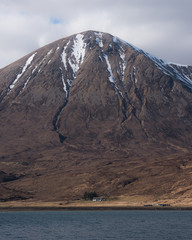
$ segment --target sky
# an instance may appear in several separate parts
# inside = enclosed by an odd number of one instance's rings
[[[0,69],[15,61],[29,53],[47,44],[70,35],[88,30],[95,30],[109,33],[120,38],[137,47],[166,61],[188,65],[192,65],[192,16],[191,12],[192,8],[192,0],[0,0]]]

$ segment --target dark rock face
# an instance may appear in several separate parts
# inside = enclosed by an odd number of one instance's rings
[[[20,178],[24,176],[17,176],[13,174],[8,174],[2,171],[0,171],[0,182],[6,182],[18,180]]]
[[[1,158],[1,171],[7,171],[11,168],[18,174],[26,174],[24,178],[8,184],[10,188],[17,189],[19,185],[24,190],[33,191],[35,196],[40,199],[46,197],[50,199],[71,198],[79,197],[83,191],[96,190],[109,195],[128,194],[133,192],[132,184],[137,190],[137,185],[141,184],[146,176],[135,168],[129,177],[132,162],[137,163],[144,169],[154,165],[154,161],[159,161],[163,164],[174,155],[190,154],[192,144],[192,67],[168,64],[106,33],[89,31],[59,40],[33,52],[14,63],[0,70],[0,126],[1,144],[0,148]],[[38,185],[46,189],[41,192],[31,185],[34,180]],[[148,194],[143,189],[134,194]],[[165,192],[171,193],[171,186],[165,188]],[[175,176],[175,170],[170,166],[170,173]],[[65,194],[57,193],[61,190],[65,190]],[[59,189],[54,196],[54,189]],[[146,164],[140,161],[145,158]],[[73,182],[69,182],[73,175]],[[150,182],[155,181],[152,176]],[[54,182],[53,186],[47,183]],[[106,186],[101,186],[104,181]],[[121,161],[120,165],[115,161]],[[125,180],[121,179],[123,175]]]

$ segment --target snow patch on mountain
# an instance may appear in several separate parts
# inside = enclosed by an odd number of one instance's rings
[[[135,65],[133,68],[133,76],[134,84],[136,85],[137,84],[137,80],[135,70]]]
[[[71,80],[67,79],[67,82],[70,88],[72,86],[73,80]]]
[[[109,77],[109,81],[114,84],[114,85],[116,89],[123,98],[123,95],[121,91],[119,89],[116,83],[113,75],[111,66],[107,55],[103,53],[103,55],[105,59],[107,65],[107,69],[110,75]]]
[[[26,88],[26,87],[28,83],[31,78],[31,75],[26,81],[24,84],[22,91],[23,90]]]
[[[168,62],[169,65],[173,65],[179,67],[184,67],[188,68],[189,66],[188,65],[180,64],[172,62]]]
[[[64,48],[62,53],[61,56],[65,69],[66,71],[67,69],[67,57],[66,50],[70,42],[69,40],[68,42]]]
[[[48,57],[53,51],[53,49],[51,49],[47,54]]]
[[[107,69],[110,74],[109,79],[109,81],[115,84],[115,82],[111,67],[111,66],[109,62],[108,56],[105,54],[104,53],[104,57],[107,64]]]
[[[30,76],[29,76],[24,84],[23,88],[21,89],[24,90],[25,89],[32,76],[38,67],[39,66],[35,66],[35,67],[32,71]],[[20,91],[20,93],[21,93],[21,92]]]
[[[15,85],[21,77],[25,72],[27,69],[29,65],[30,65],[34,58],[37,53],[37,52],[33,54],[27,59],[27,60],[23,68],[22,69],[21,73],[17,75],[17,76],[10,86],[9,85],[9,89],[8,92],[14,88],[15,86]]]
[[[100,46],[98,47],[103,48],[104,44],[103,46],[102,35],[104,35],[100,32],[98,32],[100,33],[96,32],[94,33],[96,38],[95,37],[96,43]]]
[[[124,81],[124,76],[126,67],[126,63],[124,50],[122,46],[120,46],[119,55],[120,55],[121,63],[120,61],[120,66],[122,77],[122,81]]]
[[[31,76],[27,78],[26,83],[25,81],[23,88],[22,89],[23,91],[26,87],[31,77]]]
[[[187,78],[192,81],[192,66],[184,65],[169,63],[169,65],[170,65],[176,69],[183,77]]]
[[[66,94],[66,99],[68,97],[68,93],[66,84],[65,83],[62,71],[62,70],[61,66],[59,69],[61,72],[62,76],[62,80],[63,88]]]
[[[34,66],[36,67],[32,70],[32,74],[35,72],[38,67],[39,66]]]
[[[75,77],[80,65],[83,61],[85,56],[86,48],[86,44],[83,39],[84,35],[82,34],[77,34],[74,40],[73,41],[72,52],[71,56],[68,60],[69,63],[73,71],[73,77]]]
[[[41,68],[43,64],[44,64],[48,57],[53,51],[53,49],[52,49],[48,51],[46,55],[42,60],[39,65],[36,65],[32,71],[30,76],[28,77],[23,86],[22,90],[21,89],[20,94],[23,89],[24,90],[28,84],[32,76],[38,68],[39,66],[38,74],[41,70]],[[29,64],[27,65],[31,64],[34,57],[37,53],[37,52],[35,53],[27,60],[26,65]],[[51,60],[52,59],[49,59],[49,63]],[[20,76],[21,77],[23,74]],[[26,67],[27,69],[27,66]]]
[[[47,60],[48,56],[53,52],[53,49],[51,49],[45,56],[39,64],[39,68],[38,72],[39,74],[42,69],[43,64],[47,61],[48,63],[51,59],[49,57],[49,60]]]

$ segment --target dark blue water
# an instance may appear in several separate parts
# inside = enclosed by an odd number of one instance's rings
[[[188,240],[192,239],[192,211],[43,211],[39,212],[0,212],[0,240],[14,240],[18,239],[31,240],[108,240],[106,239],[115,240],[124,240],[135,239],[140,240],[144,239],[149,240]]]

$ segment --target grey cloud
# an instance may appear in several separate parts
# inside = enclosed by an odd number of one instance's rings
[[[159,57],[169,61],[178,62],[182,64],[192,64],[191,54],[192,44],[192,34],[191,27],[192,17],[191,13],[192,5],[192,0],[109,0],[41,0],[37,1],[31,0],[1,0],[0,5],[0,68],[43,45],[71,34],[91,29],[103,31],[113,34]],[[52,19],[59,20],[57,24],[53,24]]]

